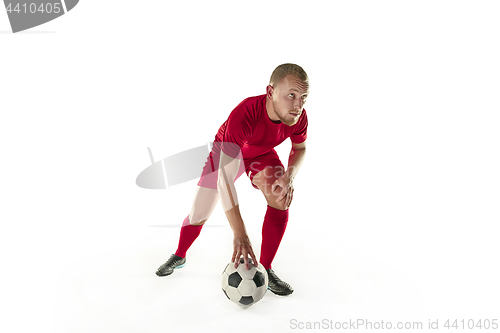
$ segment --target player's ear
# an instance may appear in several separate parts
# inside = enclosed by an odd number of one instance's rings
[[[266,97],[270,99],[272,99],[273,98],[274,88],[272,85],[268,85],[266,88]]]

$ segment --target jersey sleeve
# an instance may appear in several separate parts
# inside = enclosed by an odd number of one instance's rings
[[[306,141],[307,137],[307,131],[308,121],[306,111],[304,110],[296,127],[290,138],[293,143],[298,144],[303,142]]]
[[[251,138],[252,132],[252,123],[246,105],[240,105],[235,108],[228,119],[226,128],[223,139],[221,150],[227,155],[233,158],[237,158],[242,159],[241,148]]]

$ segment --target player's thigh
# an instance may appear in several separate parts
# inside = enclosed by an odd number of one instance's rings
[[[276,202],[276,201],[280,194],[281,190],[279,187],[273,193],[272,188],[272,184],[285,173],[284,167],[281,165],[273,165],[271,166],[267,166],[253,177],[252,181],[259,189],[263,194],[266,200],[268,205],[274,208],[281,210],[285,210],[284,204],[285,200],[281,200],[280,202]]]
[[[203,224],[210,216],[213,211],[219,200],[219,192],[215,189],[209,188],[201,186],[197,186],[194,197],[191,210],[189,217],[190,224],[195,225]]]

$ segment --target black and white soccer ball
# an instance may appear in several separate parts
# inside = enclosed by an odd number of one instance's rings
[[[268,287],[268,277],[265,269],[259,262],[259,266],[255,266],[249,257],[249,269],[247,271],[243,262],[243,258],[241,258],[239,267],[234,269],[234,263],[229,263],[226,267],[222,275],[222,288],[228,299],[242,306],[248,306],[257,302],[262,299],[266,292]]]

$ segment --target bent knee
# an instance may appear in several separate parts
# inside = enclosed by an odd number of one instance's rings
[[[194,214],[190,214],[189,217],[189,224],[192,225],[202,225],[206,222],[208,218],[206,215]]]
[[[285,207],[285,200],[282,200],[278,202],[274,201],[268,201],[268,205],[273,208],[280,210],[286,210],[290,207]]]
[[[195,220],[191,221],[190,219],[190,225],[199,226],[205,224],[205,222],[208,220],[197,221]]]

